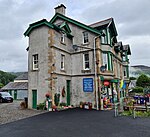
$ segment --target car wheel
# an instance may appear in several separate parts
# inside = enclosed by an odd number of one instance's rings
[[[2,99],[0,99],[0,103],[2,103]]]

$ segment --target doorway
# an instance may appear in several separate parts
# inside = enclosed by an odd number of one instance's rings
[[[37,108],[37,90],[32,90],[32,108],[35,109]]]
[[[67,106],[71,105],[70,104],[70,85],[71,81],[69,80],[67,80]]]

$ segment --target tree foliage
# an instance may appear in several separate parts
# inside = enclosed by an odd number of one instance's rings
[[[145,87],[150,86],[150,78],[144,74],[141,74],[138,78],[136,84],[137,86],[145,88]]]
[[[16,76],[6,72],[0,71],[0,88],[12,81],[16,78]]]
[[[130,77],[130,80],[136,80],[136,78],[134,77]]]
[[[133,91],[131,92],[138,93],[143,93],[143,87],[139,87],[137,86],[131,90]]]

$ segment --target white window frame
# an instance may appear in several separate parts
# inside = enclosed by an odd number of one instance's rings
[[[89,70],[90,68],[89,55],[88,51],[87,53],[83,53],[83,69],[85,70]],[[86,58],[86,55],[88,55],[88,58]],[[87,66],[88,66],[88,67],[87,68]]]
[[[65,55],[61,54],[61,61],[60,66],[61,70],[64,70],[65,68]]]
[[[108,70],[108,53],[102,53],[102,66],[106,66],[106,70]]]
[[[126,59],[126,56],[122,56],[122,59],[125,63]]]
[[[89,43],[88,32],[86,31],[84,32],[83,33],[83,44],[85,44]]]
[[[34,54],[33,56],[32,54],[32,69],[34,70],[38,70],[39,68],[39,67],[38,54]]]
[[[106,44],[107,44],[107,39],[106,30],[102,30],[102,34],[103,33],[105,34],[101,36],[101,43]]]

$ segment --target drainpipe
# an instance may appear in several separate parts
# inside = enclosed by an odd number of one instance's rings
[[[95,36],[97,37],[94,37],[94,65],[95,79],[95,86],[96,98],[96,102],[97,110],[99,110],[99,106],[98,93],[98,83],[97,79],[98,81],[97,76],[97,72],[96,59],[96,38],[100,37],[99,36]]]

